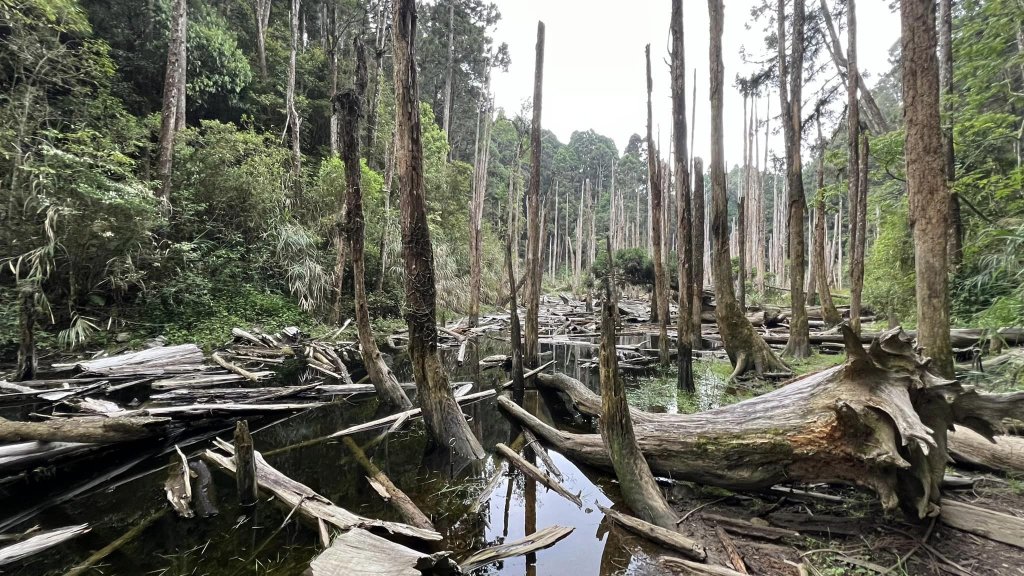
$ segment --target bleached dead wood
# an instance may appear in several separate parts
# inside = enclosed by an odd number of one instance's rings
[[[107,376],[122,376],[138,374],[167,374],[195,372],[205,369],[205,358],[200,348],[194,344],[184,344],[175,346],[160,347],[93,360],[52,365],[54,369],[75,369],[83,373]]]
[[[540,530],[521,539],[486,548],[475,553],[464,560],[460,565],[461,570],[467,573],[480,566],[508,558],[522,555],[550,547],[573,532],[574,528],[555,525]]]
[[[495,445],[495,450],[502,456],[512,465],[519,469],[523,474],[547,487],[576,505],[582,508],[582,502],[580,496],[571,493],[555,479],[530,463],[523,458],[516,452],[501,442]]]
[[[964,427],[955,427],[955,430],[947,432],[948,447],[950,454],[956,462],[991,470],[1019,474],[1024,473],[1024,438],[1008,435],[999,435],[994,437],[994,442],[988,440],[980,434]]]
[[[383,492],[382,497],[394,507],[408,524],[428,530],[435,530],[431,521],[408,496],[405,492],[398,488],[366,455],[363,450],[348,436],[342,438],[343,442],[367,474],[376,491]]]
[[[1012,545],[1024,549],[1024,519],[996,511],[945,498],[941,502],[941,521],[948,526],[1000,542]]]
[[[255,453],[257,482],[260,488],[274,495],[284,507],[295,510],[303,517],[314,522],[321,520],[342,530],[349,530],[355,528],[379,528],[392,533],[430,541],[441,539],[441,535],[435,531],[426,530],[405,524],[372,519],[360,516],[335,505],[331,501],[304,485],[288,477],[266,462],[257,450]],[[234,446],[219,440],[214,442],[224,453],[207,449],[202,458],[233,474],[237,473],[233,456]]]
[[[704,561],[707,556],[706,551],[703,545],[676,532],[661,527],[632,516],[599,506],[599,508],[608,518],[632,532],[650,540],[662,546],[682,553],[697,560]]]
[[[704,564],[670,556],[663,556],[659,557],[659,563],[675,571],[680,571],[684,574],[692,574],[714,576],[744,576],[743,573],[717,565]]]
[[[61,544],[90,530],[87,524],[76,525],[39,533],[24,540],[0,549],[0,566],[14,562]]]
[[[380,575],[403,576],[419,576],[437,567],[446,565],[450,562],[447,552],[428,555],[382,538],[362,529],[354,528],[336,537],[329,547],[312,561],[310,567],[310,576],[376,576]]]
[[[186,457],[175,445],[176,458],[168,470],[168,477],[164,485],[166,498],[178,515],[184,518],[191,518],[195,515],[191,507],[192,491],[190,473]]]
[[[217,364],[230,372],[237,374],[250,381],[254,382],[259,380],[260,376],[241,367],[229,362],[221,357],[219,353],[215,352],[211,355],[211,359]]]
[[[329,438],[339,437],[377,428],[387,425],[400,420],[406,420],[410,418],[420,416],[422,412],[421,408],[415,408],[413,409],[401,412],[382,418],[345,429],[330,435]],[[497,393],[493,390],[487,390],[467,395],[455,399],[460,405],[475,400],[491,397]]]

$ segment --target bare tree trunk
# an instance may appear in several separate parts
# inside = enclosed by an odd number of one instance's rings
[[[398,137],[396,155],[401,192],[403,252],[405,267],[405,314],[409,329],[409,350],[420,401],[428,431],[438,446],[448,446],[465,458],[478,459],[484,457],[484,451],[470,429],[454,397],[438,356],[436,318],[436,291],[431,238],[427,219],[424,189],[423,159],[414,45],[416,34],[416,15],[415,0],[395,0],[393,13],[394,55],[394,80],[396,99],[396,130]]]
[[[930,0],[903,0],[901,4],[903,100],[904,104],[906,169],[910,211],[910,223],[914,240],[918,326],[918,342],[932,358],[939,373],[947,377],[954,375],[949,330],[948,263],[946,237],[949,220],[949,201],[943,164],[939,101],[939,76],[936,47],[935,4]]]
[[[677,365],[677,387],[691,394],[696,391],[693,378],[692,351],[695,336],[692,310],[695,290],[693,270],[694,252],[693,229],[687,135],[685,78],[686,80],[683,4],[682,0],[673,0],[670,26],[672,38],[671,80],[674,148],[675,184],[677,203],[677,226],[676,245],[678,270]]]
[[[650,45],[646,45],[647,119],[647,131],[648,165],[650,186],[649,193],[651,200],[651,237],[652,241],[655,279],[654,299],[652,303],[652,321],[656,309],[659,332],[658,347],[661,366],[668,366],[670,359],[668,345],[667,327],[668,319],[668,300],[666,274],[664,268],[662,229],[663,218],[662,211],[662,174],[653,135],[652,102],[652,82],[650,52]]]
[[[849,234],[850,244],[850,324],[855,334],[860,334],[860,315],[863,280],[863,256],[864,238],[860,236],[861,227],[858,220],[861,214],[860,206],[861,196],[859,189],[860,179],[859,141],[860,127],[858,97],[859,74],[853,74],[848,77],[847,85],[848,89],[847,119],[848,131],[848,162],[847,171],[848,195],[850,207],[850,230]],[[848,50],[847,61],[849,69],[858,70],[856,31],[856,7],[855,0],[848,0],[847,10],[848,14]]]
[[[705,190],[704,183],[703,162],[701,158],[693,158],[692,229],[692,273],[693,287],[691,311],[693,336],[693,349],[702,349],[701,318],[705,272],[704,261],[707,253],[705,238]]]
[[[261,79],[265,82],[268,78],[268,72],[266,60],[266,34],[269,21],[272,0],[254,0],[254,9],[256,20],[257,35],[256,36],[258,66]]]
[[[825,206],[824,156],[827,145],[821,133],[821,125],[819,116],[817,123],[819,143],[817,167],[817,191],[815,197],[815,209],[813,251],[814,266],[816,270],[817,287],[820,297],[824,322],[828,326],[834,326],[839,324],[842,319],[833,302],[830,291],[828,270],[825,261],[825,229],[827,220]]]
[[[850,265],[851,271],[851,299],[850,318],[851,326],[859,336],[860,331],[861,301],[864,279],[864,266],[866,247],[866,230],[867,196],[869,160],[869,144],[867,132],[862,132],[860,136],[860,149],[857,154],[859,163],[856,173],[851,174],[850,178],[858,180],[857,189],[858,195],[856,207],[857,213],[855,219],[857,228],[856,235],[856,243],[852,249]],[[852,303],[854,293],[857,293],[857,307],[855,312]],[[853,210],[851,206],[851,216],[853,216]]]
[[[165,73],[159,142],[158,174],[161,181],[161,188],[156,192],[157,197],[165,202],[166,206],[170,207],[171,178],[173,167],[173,157],[177,123],[176,118],[179,105],[179,92],[183,83],[178,76],[182,74],[187,28],[186,0],[175,0],[172,11],[170,39]]]
[[[482,261],[482,222],[484,201],[486,194],[490,144],[491,122],[491,107],[489,90],[485,90],[485,99],[480,112],[483,124],[482,133],[477,149],[477,160],[475,168],[473,195],[470,205],[470,256],[471,260],[470,277],[470,297],[469,326],[477,326],[480,308],[480,302]]]
[[[34,379],[38,365],[34,337],[35,333],[36,313],[35,299],[36,289],[26,282],[19,290],[19,329],[20,337],[14,381],[22,381]]]
[[[393,179],[396,162],[395,157],[397,149],[397,127],[393,127],[392,134],[388,144],[388,149],[385,153],[385,167],[383,196],[385,205],[383,214],[379,247],[380,261],[380,266],[376,289],[379,291],[383,290],[387,269],[388,261],[386,248],[391,215],[391,202],[393,191]]]
[[[383,72],[383,64],[387,37],[386,30],[388,0],[379,0],[379,7],[377,18],[375,52],[374,56],[375,62],[375,71],[373,77],[373,96],[370,102],[366,134],[366,147],[369,154],[373,154],[375,144],[378,119],[379,102],[381,97],[384,77]],[[379,162],[371,164],[376,168],[380,168]],[[387,165],[387,156],[383,162]]]
[[[359,152],[359,127],[362,115],[362,103],[366,89],[367,79],[365,55],[363,46],[358,36],[355,41],[356,67],[354,88],[340,95],[338,101],[341,129],[341,141],[347,187],[345,218],[345,228],[351,252],[355,301],[355,312],[361,356],[368,375],[382,403],[403,410],[411,408],[412,404],[381,356],[374,338],[370,321],[365,284],[364,246],[365,232],[361,187],[361,172]]]
[[[541,121],[545,28],[543,22],[538,22],[537,30],[536,53],[531,134],[531,167],[528,197],[527,266],[525,341],[525,366],[531,370],[538,365],[539,341],[539,304],[543,273],[541,265],[541,224],[540,211],[541,159]]]
[[[290,131],[292,187],[293,193],[298,193],[301,189],[301,120],[297,111],[295,102],[296,76],[296,63],[300,31],[299,27],[300,15],[300,0],[291,0],[291,6],[290,21],[291,31],[288,74],[286,89],[286,102],[287,126]]]
[[[338,51],[341,45],[339,34],[340,27],[338,20],[339,16],[338,5],[335,3],[329,26],[330,32],[328,41],[329,45],[329,79],[330,83],[329,100],[331,109],[329,135],[331,157],[339,155],[339,134],[340,128],[339,124],[338,97],[338,64],[339,58]]]
[[[728,249],[727,202],[724,161],[723,109],[724,69],[722,58],[723,9],[722,0],[708,0],[711,27],[710,44],[711,150],[711,233],[713,257],[713,269],[716,299],[716,312],[719,328],[727,353],[735,368],[734,377],[754,369],[757,373],[789,371],[788,369],[756,332],[745,316],[734,295],[732,285],[731,262]]]
[[[792,47],[788,63],[785,46],[785,0],[778,0],[779,71],[780,101],[783,113],[787,165],[789,254],[791,266],[790,278],[791,316],[789,339],[784,354],[800,359],[810,356],[809,333],[804,286],[806,267],[805,215],[806,203],[802,178],[801,143],[801,112],[802,76],[804,60],[804,1],[794,2]],[[788,80],[788,92],[785,86]]]
[[[442,129],[449,144],[451,143],[450,133],[451,127],[452,104],[453,88],[454,64],[454,18],[455,4],[454,0],[449,0],[448,21],[448,42],[446,71],[444,93],[444,105],[442,123]]]
[[[950,193],[950,232],[948,243],[949,263],[954,270],[962,262],[962,250],[964,230],[961,218],[959,197],[954,187],[956,177],[954,143],[953,138],[954,113],[952,98],[954,94],[953,89],[952,0],[939,0],[939,34],[938,39],[940,84],[942,92],[941,98],[943,115],[942,126],[945,175]]]
[[[600,366],[601,413],[600,423],[601,435],[608,452],[624,500],[637,516],[648,522],[675,532],[678,516],[667,502],[652,473],[640,449],[635,436],[623,381],[618,377],[615,325],[617,303],[614,294],[614,267],[609,243],[609,271],[605,281],[605,297],[602,304]]]
[[[177,97],[177,108],[175,116],[175,133],[182,131],[186,126],[186,117],[187,57],[187,29],[188,25],[187,8],[187,1],[183,12],[181,25],[183,30],[183,41],[178,44],[179,56],[178,61],[179,71],[177,77],[178,84]]]

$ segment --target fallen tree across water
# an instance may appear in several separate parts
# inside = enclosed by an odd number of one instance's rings
[[[657,414],[631,410],[639,446],[656,474],[734,489],[764,489],[781,482],[833,482],[864,486],[876,492],[886,510],[900,507],[912,517],[921,518],[938,513],[939,490],[947,460],[946,430],[955,424],[991,439],[1004,420],[1024,408],[1024,394],[982,394],[931,373],[929,360],[915,350],[909,337],[898,328],[882,333],[866,351],[847,326],[843,326],[849,357],[846,364],[803,377],[770,393],[736,404],[697,414]],[[566,433],[549,426],[506,399],[498,397],[498,403],[511,417],[573,460],[610,470],[611,461],[599,435]],[[600,398],[577,381],[562,375],[538,377],[539,385],[564,391],[582,413],[600,415]]]

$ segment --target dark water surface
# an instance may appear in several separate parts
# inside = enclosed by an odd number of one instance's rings
[[[4,574],[35,575],[61,574],[132,529],[144,525],[139,535],[83,574],[179,576],[183,575],[302,574],[320,548],[315,530],[294,521],[283,523],[288,511],[264,499],[252,510],[238,507],[234,478],[211,467],[219,516],[183,520],[170,511],[163,489],[169,455],[152,456],[152,446],[135,446],[101,454],[86,463],[52,472],[36,471],[29,482],[0,486],[0,532],[22,531],[36,525],[46,529],[88,522],[91,532],[25,562],[2,567]],[[583,509],[518,474],[503,476],[490,498],[475,514],[468,511],[490,478],[506,465],[492,455],[478,462],[457,461],[447,449],[431,449],[418,421],[391,435],[368,452],[376,464],[425,511],[445,537],[438,549],[450,550],[457,561],[486,546],[517,538],[555,524],[575,527],[573,534],[547,550],[481,567],[474,574],[578,575],[657,574],[651,559],[660,552],[605,520],[597,505],[612,506],[620,499],[615,483],[602,473],[577,467],[556,453],[550,454],[565,476],[564,485],[573,493],[582,493]],[[256,446],[273,466],[349,510],[367,517],[400,520],[372,489],[342,443],[309,441],[382,416],[372,398],[337,402],[283,419],[250,421]],[[474,391],[489,389],[509,378],[505,369],[479,370],[477,359],[507,350],[507,342],[482,336],[476,351],[471,344],[465,366],[456,366],[454,350],[444,354],[453,381],[474,381]],[[475,432],[489,452],[497,442],[512,442],[513,428],[490,399],[464,408]],[[585,346],[541,347],[557,361],[555,367],[596,389],[596,371],[586,367],[593,351]],[[560,401],[529,391],[523,405],[544,420],[587,430],[588,422],[566,420]],[[209,436],[219,431],[214,427],[183,449],[190,459],[209,446]],[[411,381],[407,362],[398,357],[394,367],[400,380]],[[377,436],[370,432],[354,437],[362,445]],[[229,439],[231,432],[222,427],[220,436]],[[405,543],[425,550],[419,542]],[[638,343],[634,337],[621,343]]]

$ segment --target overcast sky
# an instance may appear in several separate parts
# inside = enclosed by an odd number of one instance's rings
[[[659,127],[663,153],[667,154],[671,118],[670,73],[668,65],[670,0],[493,0],[503,15],[494,33],[495,41],[508,43],[512,63],[508,73],[496,72],[491,80],[496,104],[514,114],[524,101],[532,97],[537,21],[544,21],[546,29],[542,126],[554,132],[562,142],[568,142],[573,131],[592,129],[615,140],[620,154],[631,134],[646,132],[646,100],[644,46],[651,43],[654,90],[655,138]],[[734,87],[737,74],[749,74],[756,66],[743,63],[743,51],[753,58],[765,56],[763,23],[751,22],[750,11],[754,0],[726,0],[723,51],[726,90],[724,118],[727,166],[739,162],[742,155],[742,98]],[[697,93],[695,153],[710,161],[708,66],[709,27],[706,1],[684,0],[684,12],[687,74],[687,100],[691,100],[693,69],[697,69]],[[889,68],[889,49],[900,38],[899,14],[889,11],[889,0],[858,0],[858,55],[869,86]],[[769,147],[781,157],[781,137],[773,134]],[[778,116],[778,96],[771,94],[771,116]],[[805,90],[804,103],[811,97]]]

